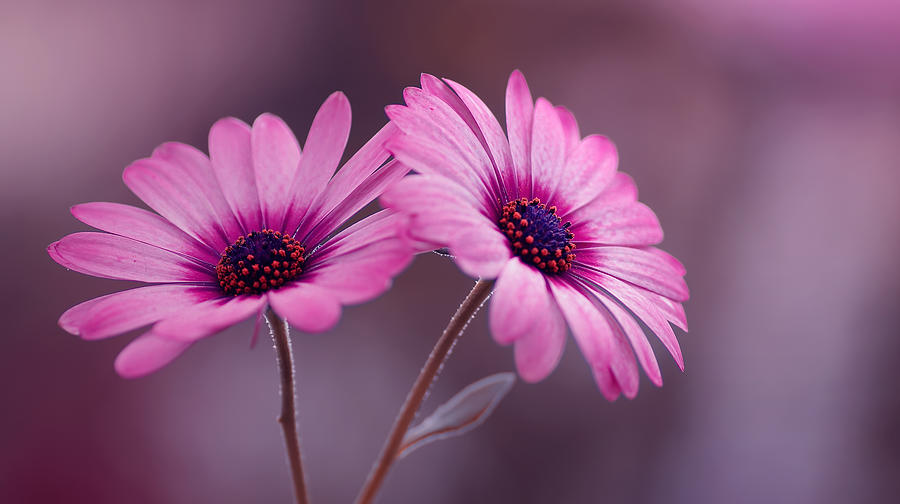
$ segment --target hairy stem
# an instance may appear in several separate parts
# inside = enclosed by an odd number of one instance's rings
[[[281,385],[282,409],[278,421],[282,428],[293,481],[295,495],[297,504],[308,504],[309,500],[303,473],[296,419],[295,389],[292,350],[287,322],[270,309],[266,312],[266,317],[275,346],[279,370]]]
[[[460,306],[441,335],[411,389],[392,427],[384,447],[357,499],[357,504],[368,504],[372,503],[392,464],[396,460],[402,441],[425,397],[458,339],[469,322],[473,318],[492,291],[494,280],[479,280]]]

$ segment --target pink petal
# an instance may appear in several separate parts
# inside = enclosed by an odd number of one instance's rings
[[[319,243],[338,228],[347,220],[383,193],[389,186],[402,179],[408,169],[395,161],[391,161],[383,166],[355,188],[350,194],[310,229],[309,233],[304,236],[303,232],[296,234],[302,243],[312,246]]]
[[[443,177],[464,188],[475,200],[474,204],[484,211],[491,208],[495,208],[498,204],[491,196],[475,172],[467,168],[465,161],[460,160],[457,155],[436,142],[413,135],[399,135],[387,143],[388,150],[394,155],[396,159],[410,170],[429,176]]]
[[[354,304],[370,300],[389,288],[393,277],[410,263],[413,251],[410,244],[399,236],[404,216],[383,211],[357,223],[335,237],[312,258],[313,265],[304,278],[304,282],[323,287],[333,293],[342,304]]]
[[[494,226],[479,226],[471,229],[461,234],[450,244],[449,248],[457,264],[463,272],[475,278],[488,279],[496,278],[501,270],[512,256],[508,239]]]
[[[632,177],[622,172],[616,172],[612,180],[607,186],[590,204],[593,206],[620,206],[629,203],[633,203],[637,201],[638,194],[637,187]]]
[[[384,144],[399,131],[395,125],[390,122],[383,127],[358,151],[347,161],[328,183],[317,204],[313,205],[315,211],[313,215],[309,215],[304,218],[304,223],[308,222],[310,227],[314,226],[326,215],[347,199],[363,183],[384,165],[390,155]]]
[[[390,187],[380,199],[382,205],[411,216],[410,234],[417,239],[435,242],[437,248],[447,246],[461,234],[466,232],[473,226],[498,226],[480,212],[488,212],[476,204],[471,194],[449,179],[439,176],[413,175],[404,178]]]
[[[225,198],[244,230],[248,232],[261,229],[262,218],[252,155],[250,126],[234,117],[218,120],[212,127],[209,134],[209,145],[210,157],[215,174]]]
[[[284,215],[290,199],[290,183],[294,178],[300,159],[300,147],[293,133],[281,118],[270,114],[262,114],[254,122],[251,132],[251,149],[256,183],[261,208],[264,227],[281,231],[284,223]]]
[[[420,78],[421,88],[426,94],[436,97],[445,103],[466,125],[478,139],[482,146],[487,152],[488,156],[493,160],[491,153],[478,124],[472,113],[457,93],[449,85],[449,80],[443,80],[429,74],[423,73]]]
[[[326,331],[334,327],[340,318],[341,306],[336,296],[326,288],[311,283],[298,282],[294,284],[277,290],[267,292],[271,307],[279,315],[284,318],[294,327],[304,332],[315,333]]]
[[[315,251],[313,256],[318,260],[338,256],[364,248],[384,240],[397,239],[401,234],[401,225],[408,220],[408,216],[388,210],[382,210],[360,220],[336,234]]]
[[[138,378],[153,373],[171,362],[188,348],[192,343],[180,341],[175,341],[159,337],[152,332],[148,332],[136,338],[123,349],[116,358],[114,366],[118,374],[124,378]]]
[[[670,325],[657,307],[642,294],[643,290],[629,285],[622,281],[603,273],[581,268],[574,268],[572,271],[601,287],[635,314],[662,342],[683,372],[684,362],[680,346]],[[608,295],[600,291],[599,295]]]
[[[630,314],[616,303],[604,296],[598,296],[599,300],[612,316],[618,325],[618,329],[624,333],[636,355],[639,362],[644,369],[651,381],[657,386],[662,386],[662,378],[659,366],[654,353],[646,335],[641,327]]]
[[[513,257],[505,265],[497,278],[490,307],[489,320],[492,335],[497,342],[503,345],[509,344],[533,331],[548,314],[550,300],[543,274],[531,266],[523,264],[518,257]]]
[[[317,270],[309,275],[308,282],[324,288],[333,294],[341,304],[359,304],[373,299],[388,290],[392,284],[393,275],[379,272],[379,268],[384,264],[380,261],[372,260],[358,260],[342,263],[335,263]],[[412,256],[407,254],[402,256],[398,254],[396,258],[398,262],[408,263]]]
[[[482,216],[475,212],[439,213],[435,212],[419,214],[410,218],[406,232],[408,237],[415,242],[430,245],[419,251],[425,251],[448,247],[455,243],[464,241],[465,236],[474,228],[483,228],[494,229],[496,225],[488,221]]]
[[[66,311],[59,319],[60,326],[67,331],[86,340],[95,340],[121,334],[155,322],[195,304],[215,298],[221,297],[222,293],[217,287],[207,287],[190,285],[165,284],[142,287],[119,292],[86,301]]]
[[[558,113],[550,102],[543,98],[539,98],[536,103],[534,111],[534,120],[532,132],[531,155],[532,177],[532,194],[548,201],[552,195],[552,189],[559,179],[563,179],[569,175],[564,172],[566,141]]]
[[[641,290],[641,294],[651,302],[662,314],[666,320],[685,331],[688,331],[688,325],[684,308],[682,304],[674,301],[666,297],[647,290]]]
[[[445,247],[454,242],[461,235],[476,227],[497,228],[496,224],[477,211],[469,200],[469,196],[454,183],[442,177],[408,176],[394,185],[381,197],[382,206],[404,213],[410,218],[406,231],[409,237],[416,241],[430,243],[432,249]]]
[[[591,268],[607,273],[636,285],[665,296],[675,301],[686,301],[689,297],[689,291],[687,285],[678,270],[674,269],[672,265],[662,257],[652,252],[630,247],[605,246],[578,250],[577,261]]]
[[[480,98],[464,86],[451,80],[447,79],[447,83],[452,87],[471,114],[477,125],[476,133],[480,133],[479,138],[499,173],[503,201],[509,201],[517,196],[516,175],[508,140],[495,116]]]
[[[420,122],[428,126],[417,130],[411,130],[400,121],[397,126],[407,134],[423,136],[459,154],[468,166],[478,177],[494,199],[500,197],[499,175],[484,145],[478,139],[477,132],[470,128],[464,119],[454,112],[450,106],[442,100],[418,88],[405,88],[404,99],[408,108]]]
[[[563,129],[564,134],[566,141],[566,156],[568,157],[581,141],[580,131],[576,120],[573,114],[566,108],[562,106],[556,106],[555,108],[559,116]]]
[[[533,383],[544,379],[557,367],[565,347],[565,323],[555,303],[550,302],[542,317],[538,319],[532,331],[526,333],[515,341],[514,354],[517,370],[522,379],[528,382]]]
[[[130,190],[149,206],[167,220],[191,236],[206,244],[216,251],[223,250],[228,245],[225,233],[210,205],[204,198],[198,196],[200,190],[190,177],[185,176],[180,166],[158,158],[150,158],[136,161],[126,168],[123,173],[123,180]]]
[[[152,331],[155,335],[172,340],[190,342],[213,335],[258,313],[266,302],[266,296],[259,295],[255,296],[221,297],[194,305],[158,322],[153,326]]]
[[[647,247],[642,249],[655,255],[661,260],[667,264],[680,275],[684,276],[686,273],[686,268],[677,258],[658,248],[654,247]]]
[[[169,142],[161,145],[153,151],[152,157],[168,164],[180,180],[187,180],[191,182],[189,196],[199,203],[203,202],[209,209],[210,214],[215,222],[213,227],[218,235],[224,237],[222,244],[229,245],[240,236],[244,234],[241,225],[237,220],[224,196],[209,158],[202,152],[192,146],[175,142]]]
[[[609,368],[625,396],[632,399],[637,393],[639,385],[639,373],[633,353],[620,326],[612,319],[610,314],[596,305],[588,295],[564,280],[554,278],[549,283],[554,296],[562,312],[583,355],[593,370]]]
[[[316,210],[311,206],[323,192],[338,166],[348,139],[352,120],[349,101],[343,93],[335,92],[328,97],[316,113],[307,136],[298,169],[293,179],[289,193],[291,197],[291,203],[286,213],[285,229],[288,234],[297,230],[298,235],[306,234],[306,229],[297,229],[304,225],[312,225],[308,219],[301,222],[307,213]]]
[[[618,158],[615,146],[608,138],[598,135],[590,135],[578,144],[566,161],[562,176],[557,175],[550,184],[552,191],[549,200],[559,207],[562,214],[568,214],[570,209],[580,208],[600,195],[613,178],[616,172],[618,162]]]
[[[86,274],[99,277],[155,283],[174,282],[216,282],[215,272],[210,269],[174,253],[127,238],[111,234],[90,232],[82,232],[68,235],[48,247],[48,252],[55,261],[65,267]]]
[[[127,205],[103,202],[92,202],[72,207],[71,212],[78,220],[98,229],[158,247],[162,249],[196,258],[210,264],[216,264],[220,256],[207,246],[188,235],[166,220],[154,213]]]
[[[595,245],[615,245],[638,246],[652,245],[661,242],[663,238],[662,229],[656,216],[650,208],[641,203],[635,203],[613,206],[599,205],[592,203],[572,213],[570,218],[573,223],[571,230],[575,237],[575,243],[580,247]]]
[[[531,196],[532,184],[531,174],[532,170],[531,153],[532,130],[534,106],[534,102],[524,77],[519,70],[515,70],[510,76],[507,87],[505,104],[506,112],[506,124],[512,158],[515,170],[519,197]]]
[[[574,221],[589,215],[607,207],[623,207],[636,202],[638,194],[636,185],[630,176],[622,172],[617,171],[608,185],[604,188],[602,192],[586,205],[579,208],[568,209],[567,211],[559,213],[563,221],[571,220]]]
[[[609,401],[615,401],[622,393],[621,387],[609,367],[599,367],[595,368],[591,368],[592,373],[595,381],[605,398]]]

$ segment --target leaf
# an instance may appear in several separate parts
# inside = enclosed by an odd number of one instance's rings
[[[407,432],[398,451],[398,458],[402,458],[421,446],[437,440],[458,436],[471,430],[484,422],[493,411],[502,398],[510,391],[516,380],[514,373],[506,372],[488,376],[466,387],[448,401],[441,405],[429,416],[417,425],[410,428]]]

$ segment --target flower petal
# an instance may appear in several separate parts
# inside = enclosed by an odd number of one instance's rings
[[[266,296],[260,295],[254,296],[245,295],[232,297],[222,297],[196,304],[158,322],[153,326],[152,331],[155,335],[172,340],[191,342],[213,335],[258,313],[261,308],[266,302]]]
[[[174,176],[184,184],[185,180],[189,181],[189,197],[196,201],[205,203],[210,210],[217,236],[223,237],[222,244],[229,245],[240,236],[244,234],[241,225],[237,220],[227,202],[217,179],[210,160],[203,152],[191,146],[176,142],[167,142],[156,148],[153,152],[152,157],[168,164]],[[215,248],[218,253],[223,248]]]
[[[621,387],[609,367],[592,367],[591,370],[595,381],[605,398],[609,401],[615,401],[622,393]]]
[[[404,90],[404,99],[407,107],[419,121],[425,123],[418,129],[409,129],[405,122],[398,122],[398,126],[407,134],[425,136],[429,139],[460,155],[468,167],[478,178],[494,200],[500,197],[499,174],[491,160],[489,152],[478,138],[479,131],[475,130],[444,101],[418,88],[411,87]]]
[[[393,276],[407,266],[412,259],[413,251],[410,243],[400,237],[403,216],[384,211],[376,214],[355,225],[338,235],[311,258],[313,265],[304,277],[304,282],[326,288],[333,293],[342,304],[355,304],[370,300],[386,290],[391,284]]]
[[[498,276],[492,297],[489,314],[489,321],[492,335],[497,342],[503,345],[509,344],[533,331],[548,314],[550,299],[544,276],[533,267],[523,264],[518,257],[512,257],[505,265]]]
[[[503,201],[510,201],[517,196],[516,175],[508,140],[495,116],[480,98],[464,86],[449,79],[444,79],[452,87],[470,113],[477,126],[474,129],[494,165],[500,180]]]
[[[124,333],[152,323],[198,303],[223,296],[218,287],[209,287],[190,285],[164,284],[147,286],[119,292],[86,301],[67,310],[59,319],[59,325],[65,330],[86,340],[96,340]]]
[[[658,386],[662,386],[662,378],[658,362],[646,335],[641,327],[630,314],[616,303],[605,296],[598,296],[598,299],[610,313],[620,329],[628,339],[639,362],[644,369],[652,383]]]
[[[565,318],[582,353],[596,375],[598,369],[609,368],[622,391],[629,398],[636,397],[639,385],[639,371],[631,348],[626,339],[621,328],[607,311],[596,305],[589,295],[565,281],[554,278],[549,283],[554,296]]]
[[[486,212],[497,207],[497,203],[490,195],[474,172],[466,167],[466,163],[456,154],[434,141],[413,135],[399,135],[387,142],[387,147],[397,160],[410,170],[429,176],[440,176],[452,181],[471,195],[475,201],[474,205]]]
[[[618,279],[600,272],[582,268],[573,268],[573,272],[595,284],[607,292],[597,291],[601,295],[609,296],[618,301],[634,313],[662,342],[683,372],[684,362],[680,346],[672,328],[658,308],[641,293],[645,290],[630,285]]]
[[[223,250],[227,245],[227,238],[210,204],[203,198],[197,196],[200,190],[191,178],[187,177],[179,166],[159,158],[149,158],[136,161],[126,168],[123,173],[123,180],[130,190],[149,206],[167,220],[191,236],[206,244],[216,251]]]
[[[139,281],[153,283],[176,282],[216,282],[215,273],[209,268],[174,253],[127,238],[111,234],[91,232],[81,232],[68,235],[48,247],[48,252],[55,261],[65,267],[85,274],[105,278]]]
[[[535,106],[531,148],[532,186],[532,194],[547,201],[551,200],[553,190],[558,180],[566,178],[569,174],[561,172],[565,165],[565,155],[566,141],[559,115],[551,103],[543,98],[538,98]]]
[[[306,231],[300,228],[302,219],[304,224],[309,225],[308,221],[303,219],[306,214],[313,210],[312,205],[322,193],[337,169],[348,139],[351,125],[351,110],[349,102],[343,93],[335,92],[330,95],[320,107],[315,116],[304,144],[304,151],[301,156],[298,169],[293,179],[289,193],[291,197],[291,203],[286,213],[285,228],[286,233],[301,235]]]
[[[687,271],[684,265],[676,258],[670,254],[656,247],[646,247],[642,249],[655,255],[670,267],[676,271],[679,275],[684,276]]]
[[[573,223],[571,230],[575,237],[575,242],[579,248],[595,245],[611,245],[644,246],[657,244],[663,240],[663,234],[662,229],[656,216],[650,208],[641,203],[634,203],[611,206],[597,204],[593,202],[570,214],[570,218]]]
[[[282,119],[272,114],[261,114],[254,122],[251,132],[251,149],[256,183],[261,209],[264,227],[276,230],[283,231],[284,215],[290,199],[289,187],[297,171],[301,153],[299,145],[293,133]]]
[[[323,259],[330,259],[371,246],[385,240],[399,239],[409,217],[389,210],[382,210],[360,220],[344,229],[328,240],[311,255],[310,259],[315,260],[314,264]]]
[[[176,253],[186,255],[211,264],[216,264],[220,257],[208,246],[193,238],[157,214],[133,206],[104,202],[92,202],[73,206],[70,212],[80,221],[98,229]]]
[[[506,115],[506,125],[513,163],[515,170],[519,197],[531,196],[532,182],[531,174],[532,170],[531,153],[532,130],[534,107],[534,102],[524,77],[519,70],[514,70],[510,76],[507,87],[505,103]]]
[[[294,284],[277,290],[267,292],[271,307],[279,315],[283,317],[293,326],[299,330],[310,333],[316,333],[326,331],[334,327],[340,318],[341,306],[336,296],[326,288],[311,283],[298,282]]]
[[[689,291],[686,283],[680,273],[664,257],[652,252],[631,247],[609,246],[604,246],[578,250],[577,261],[593,269],[599,270],[631,283],[667,297],[675,301],[686,301],[689,297]]]
[[[550,302],[544,316],[539,318],[532,331],[526,333],[515,341],[514,354],[517,370],[522,379],[531,383],[537,382],[545,378],[557,367],[565,347],[565,323],[556,303]]]
[[[454,241],[449,244],[450,251],[461,270],[465,273],[475,278],[488,279],[496,278],[501,270],[512,256],[507,238],[494,226],[478,226],[460,234]]]
[[[235,118],[225,118],[216,122],[212,127],[209,134],[209,145],[210,157],[215,174],[225,198],[246,233],[261,229],[262,218],[252,154],[251,139],[251,129],[247,124]]]
[[[618,157],[615,146],[608,138],[598,135],[590,135],[578,144],[566,161],[563,173],[555,176],[550,184],[552,188],[549,200],[559,207],[562,214],[568,214],[570,210],[580,208],[600,195],[613,178],[616,172],[618,161]]]
[[[470,193],[451,180],[441,176],[425,175],[411,175],[404,178],[391,186],[380,198],[381,205],[411,216],[409,229],[410,235],[416,239],[431,242],[438,248],[447,246],[473,226],[497,226],[480,212]]]
[[[153,373],[168,364],[185,351],[192,344],[188,342],[170,340],[160,337],[152,332],[148,332],[138,337],[130,343],[120,352],[115,361],[114,367],[118,374],[124,378],[138,378]]]
[[[406,167],[395,161],[392,161],[384,165],[356,187],[350,194],[312,227],[308,234],[296,234],[301,242],[313,246],[319,243],[338,228],[347,220],[383,193],[390,186],[401,179],[408,171]]]
[[[321,219],[350,197],[355,190],[377,171],[382,168],[390,155],[384,144],[400,131],[391,121],[383,127],[358,151],[347,161],[328,183],[317,204],[313,205],[314,213],[305,217],[303,222],[311,228],[318,224]]]
[[[581,137],[579,128],[576,120],[573,114],[566,107],[560,106],[556,106],[555,108],[559,116],[563,129],[566,140],[566,154],[567,158],[581,142]]]
[[[685,331],[688,331],[688,325],[685,310],[682,304],[666,297],[647,290],[641,290],[641,294],[651,302],[660,312],[664,316],[666,320]]]

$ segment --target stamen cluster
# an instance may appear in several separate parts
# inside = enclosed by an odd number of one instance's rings
[[[302,270],[304,248],[297,240],[280,232],[267,229],[259,232],[252,232],[237,239],[234,244],[225,249],[217,266],[216,271],[220,286],[225,293],[230,295],[257,294],[280,287],[301,274]]]
[[[554,274],[564,273],[570,269],[575,256],[575,244],[570,241],[575,237],[569,230],[570,222],[563,223],[557,214],[555,205],[548,207],[537,198],[530,200],[520,198],[509,202],[502,207],[498,223],[502,232],[509,238],[514,253],[521,257],[523,261],[547,273]]]

